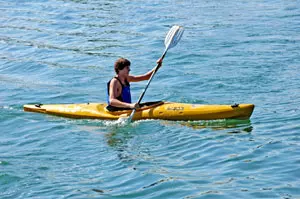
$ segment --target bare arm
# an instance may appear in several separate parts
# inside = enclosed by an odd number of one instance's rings
[[[130,82],[137,82],[146,80],[150,79],[151,76],[154,71],[155,68],[153,68],[153,69],[146,73],[142,75],[132,76],[134,75],[129,75],[127,80]],[[157,60],[157,64],[158,64],[160,68],[162,64],[162,58],[161,58]]]
[[[131,82],[137,82],[147,80],[149,79],[154,71],[153,68],[152,70],[142,75],[132,76],[134,75],[129,75],[128,77],[128,81]]]

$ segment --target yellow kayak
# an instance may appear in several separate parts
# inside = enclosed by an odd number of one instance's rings
[[[132,120],[156,119],[167,120],[181,120],[186,121],[205,120],[228,119],[249,119],[254,109],[254,104],[216,105],[192,104],[183,103],[168,102],[158,101],[160,102],[152,102],[144,103],[140,109],[137,109]],[[60,116],[72,118],[85,119],[117,120],[121,117],[128,117],[133,110],[127,110],[111,111],[107,110],[107,103],[83,103],[81,104],[53,104],[45,105],[41,104],[31,105],[24,105],[24,111],[35,112]]]

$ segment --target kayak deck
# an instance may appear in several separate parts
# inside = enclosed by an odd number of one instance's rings
[[[199,120],[233,119],[249,119],[251,116],[254,108],[253,104],[218,105],[189,104],[184,103],[166,102],[159,101],[155,103],[150,103],[136,110],[133,120],[153,119],[172,120],[192,121]],[[44,105],[40,104],[36,105],[24,105],[24,111],[41,113],[60,116],[71,118],[86,119],[117,120],[121,117],[128,117],[133,110],[129,110],[115,111],[111,112],[106,109],[107,105],[106,103],[84,103],[82,104],[54,104]]]

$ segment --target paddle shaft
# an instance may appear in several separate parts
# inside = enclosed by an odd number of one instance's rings
[[[152,73],[150,78],[149,79],[147,84],[144,90],[140,96],[137,102],[139,105],[140,103],[146,92],[146,91],[148,88],[154,76],[158,70],[159,68],[159,64],[157,64],[157,65],[154,69],[153,73]],[[166,50],[161,58],[163,60],[165,56],[166,52]]]
[[[154,76],[158,70],[159,69],[159,65],[158,63],[154,69],[153,73],[151,75],[150,79],[149,79],[147,84],[144,90],[140,96],[137,102],[139,105],[144,96]],[[135,113],[136,109],[134,109],[130,115],[129,119],[130,119],[131,122],[133,116]],[[161,58],[163,60],[167,52],[168,48],[166,48]]]

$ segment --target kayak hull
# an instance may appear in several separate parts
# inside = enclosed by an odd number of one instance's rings
[[[163,120],[177,120],[186,121],[205,120],[230,119],[248,119],[250,118],[254,108],[253,104],[218,105],[191,104],[170,102],[159,102],[154,104],[137,109],[132,120],[158,119]],[[24,105],[24,111],[41,113],[71,118],[84,119],[116,120],[122,117],[128,117],[133,110],[124,110],[111,112],[106,109],[107,105],[106,103],[83,103],[81,104],[58,104],[40,105],[42,104],[34,105]]]

